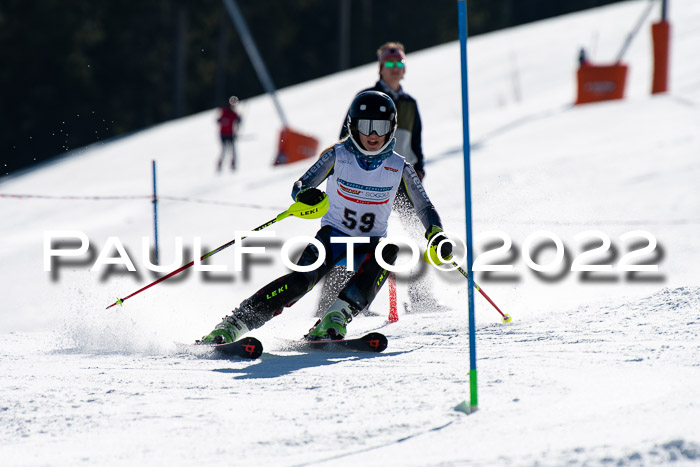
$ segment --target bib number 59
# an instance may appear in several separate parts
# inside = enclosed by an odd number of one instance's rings
[[[359,230],[365,233],[369,232],[373,229],[375,221],[375,214],[370,212],[361,215],[359,219]],[[343,217],[344,217],[343,223],[348,229],[353,230],[358,226],[358,214],[357,212],[347,208],[345,208]]]

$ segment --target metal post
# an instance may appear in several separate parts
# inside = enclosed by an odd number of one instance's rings
[[[666,21],[667,17],[667,8],[668,4],[667,0],[662,0],[662,14],[661,19],[662,21]]]
[[[652,10],[655,2],[655,0],[650,0],[647,7],[639,18],[637,23],[627,36],[625,41],[619,52],[615,63],[620,63],[623,57],[631,43],[633,39],[639,31]]]
[[[158,202],[156,180],[156,161],[152,159],[152,170],[153,192],[153,196],[152,200],[154,213],[154,232],[155,254],[155,259],[154,264],[157,265],[159,264],[159,254],[158,231],[158,209],[157,211]]]
[[[287,121],[282,108],[277,98],[274,84],[272,80],[245,21],[244,17],[235,0],[223,0],[229,14],[238,32],[245,49],[262,84],[265,90],[271,97],[278,114],[282,122],[283,126],[288,127]]]
[[[473,240],[472,220],[471,178],[470,161],[470,141],[469,118],[467,47],[467,0],[459,0],[458,5],[461,69],[462,93],[463,137],[465,203],[466,227],[467,271],[472,272],[473,261],[472,238]],[[474,285],[473,274],[469,273],[468,278],[468,304],[469,326],[470,370],[469,376],[470,384],[470,411],[476,411],[478,404],[476,356],[475,321],[474,314]]]

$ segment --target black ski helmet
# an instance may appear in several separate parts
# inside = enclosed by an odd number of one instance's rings
[[[367,155],[371,156],[381,153],[393,139],[397,128],[397,113],[395,105],[392,99],[387,95],[381,92],[375,91],[365,91],[358,94],[353,101],[348,112],[347,125],[350,136],[358,150]],[[358,124],[359,120],[379,121],[389,121],[388,131],[384,132],[376,131],[380,136],[387,135],[384,145],[379,149],[375,151],[369,151],[363,148],[360,142]],[[369,131],[372,132],[372,124],[370,124]]]

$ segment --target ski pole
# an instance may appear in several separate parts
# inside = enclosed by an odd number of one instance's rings
[[[475,287],[482,295],[501,315],[503,317],[502,322],[507,323],[511,322],[511,318],[509,314],[504,314],[498,307],[479,286],[474,282]],[[468,273],[462,268],[454,261],[450,263],[466,278],[468,278]]]
[[[252,230],[254,231],[260,231],[279,221],[291,216],[307,219],[313,219],[321,217],[326,213],[329,207],[329,201],[327,195],[325,195],[323,201],[316,205],[312,206],[299,202],[292,204],[289,209],[281,213],[277,217]],[[123,298],[119,298],[113,303],[105,308],[108,309],[116,305],[122,305],[124,301],[161,282],[185,270],[194,265],[194,260],[187,264],[173,271]],[[200,259],[201,261],[227,248],[235,243],[235,238],[229,242],[203,255]],[[242,240],[247,237],[241,237]]]

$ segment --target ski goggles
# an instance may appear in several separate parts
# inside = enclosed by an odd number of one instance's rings
[[[399,61],[400,60],[393,61],[389,60],[384,62],[385,67],[390,69],[395,67],[400,68],[404,68],[405,64],[403,60]]]
[[[358,119],[357,124],[357,128],[358,132],[368,137],[374,130],[379,136],[383,136],[391,132],[392,126],[392,122],[388,120],[380,120]]]

